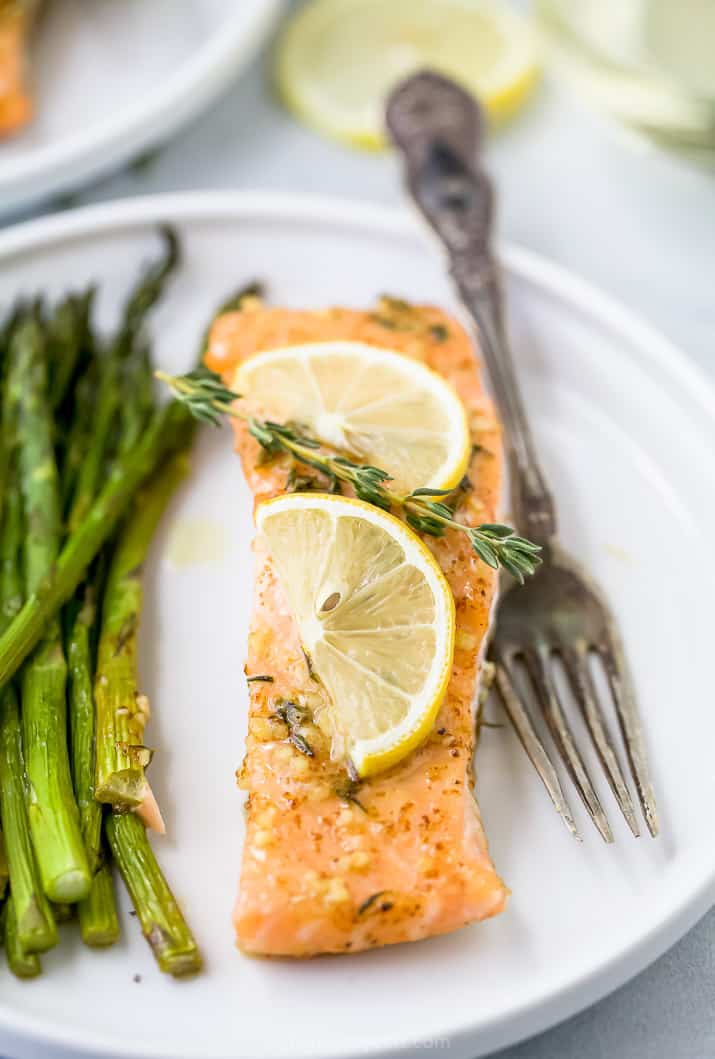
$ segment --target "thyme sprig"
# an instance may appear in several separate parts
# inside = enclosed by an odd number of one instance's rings
[[[310,719],[306,710],[297,703],[289,700],[279,699],[276,703],[275,716],[284,722],[288,727],[288,740],[295,748],[308,757],[315,757],[315,751],[300,730]]]
[[[540,547],[517,533],[505,524],[487,523],[472,528],[456,520],[454,508],[449,501],[455,491],[419,488],[404,496],[389,488],[390,475],[381,468],[368,464],[359,464],[345,456],[328,451],[324,443],[304,433],[299,425],[259,419],[241,411],[236,405],[239,395],[225,386],[219,375],[202,366],[186,375],[172,376],[157,371],[157,376],[169,386],[175,398],[185,404],[197,419],[218,426],[225,415],[247,423],[249,432],[269,456],[286,453],[301,463],[318,471],[327,479],[329,491],[339,491],[341,482],[349,485],[359,499],[385,510],[399,510],[409,525],[418,532],[440,538],[450,529],[465,533],[478,557],[494,570],[502,566],[520,583],[535,571],[540,562]]]

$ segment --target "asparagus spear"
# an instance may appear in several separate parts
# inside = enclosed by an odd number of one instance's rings
[[[10,344],[13,335],[23,318],[25,310],[23,303],[19,303],[9,315],[2,328],[0,335],[0,358],[3,368],[2,386],[0,402],[0,509],[5,492],[5,485],[8,477],[10,464],[10,455],[14,445],[14,431],[8,368]]]
[[[89,443],[78,471],[76,487],[67,521],[67,527],[70,534],[80,528],[96,495],[101,478],[106,466],[111,437],[119,409],[118,369],[113,357],[109,355],[102,360],[100,367],[100,382],[97,392],[96,405],[92,418],[92,427]]]
[[[195,973],[201,969],[201,957],[194,939],[155,858],[143,825],[134,813],[114,814],[107,815],[105,827],[114,857],[129,893],[144,935],[150,945],[161,970],[175,976]]]
[[[142,341],[133,351],[124,365],[121,382],[122,388],[122,395],[118,452],[125,453],[135,445],[146,426],[155,407],[154,392],[154,379],[148,344]]]
[[[92,686],[93,672],[91,636],[97,613],[94,584],[90,583],[85,586],[82,604],[74,620],[68,642],[69,700],[72,775],[80,819],[80,825],[90,870],[94,874],[101,864],[102,807],[94,797],[94,761],[95,709]]]
[[[43,886],[46,895],[56,901],[77,901],[88,894],[90,875],[79,825],[79,816],[71,784],[66,734],[66,663],[62,646],[59,622],[56,618],[44,626],[42,640],[22,673],[22,699],[23,743],[30,794],[28,807],[31,832]],[[20,478],[26,519],[25,560],[26,594],[31,598],[44,584],[54,569],[61,533],[58,478],[54,455],[52,419],[47,400],[47,373],[41,330],[36,320],[26,320],[14,335],[11,346],[11,394],[16,415]]]
[[[48,348],[48,360],[50,367],[50,401],[53,409],[57,410],[61,407],[70,389],[76,371],[86,350],[89,331],[89,319],[96,290],[92,287],[81,294],[70,293],[57,307],[45,324],[45,331]]]
[[[3,689],[0,698],[0,804],[7,849],[9,870],[19,944],[28,952],[46,951],[57,943],[57,933],[54,917],[41,885],[30,834],[23,779],[22,736],[17,697],[11,684]]]
[[[1,926],[9,968],[18,978],[30,978],[37,977],[41,972],[41,965],[38,956],[34,953],[28,953],[20,943],[14,898],[12,893],[3,906]]]
[[[89,896],[79,904],[80,926],[84,943],[94,946],[112,944],[120,936],[111,871],[103,861],[105,853],[101,847],[102,808],[94,797],[95,724],[95,707],[92,686],[92,652],[90,639],[97,620],[97,607],[95,603],[95,585],[85,586],[83,602],[73,621],[69,644],[71,680],[70,711],[71,718],[73,777],[81,816],[83,835],[93,877]],[[153,383],[147,343],[138,340],[127,357],[120,380],[123,393],[120,408],[120,450],[126,452],[138,441],[153,407]],[[91,500],[86,490],[92,486],[91,479],[81,475],[76,498]],[[108,449],[110,430],[101,432],[100,449]],[[97,440],[96,435],[91,439],[96,452]]]
[[[18,944],[27,952],[44,951],[57,943],[57,932],[53,915],[42,888],[31,840],[26,799],[21,723],[16,692],[12,684],[7,684],[0,693],[0,808],[13,896],[14,916]],[[22,603],[20,561],[23,526],[19,491],[13,473],[6,490],[0,554],[0,625],[6,626]]]
[[[120,409],[122,362],[131,356],[138,344],[142,346],[142,334],[147,315],[162,294],[167,280],[179,263],[179,248],[177,236],[172,229],[166,227],[161,229],[165,245],[161,257],[145,269],[126,302],[120,327],[112,343],[99,362],[99,383],[92,420],[91,438],[78,473],[75,493],[68,516],[68,528],[70,535],[81,527],[90,509],[106,466],[113,433]],[[137,441],[139,429],[132,434],[132,441]]]
[[[93,504],[82,526],[69,537],[56,562],[42,581],[29,593],[21,610],[0,639],[0,686],[10,680],[41,638],[45,628],[74,593],[103,545],[109,539],[129,505],[136,490],[156,468],[164,457],[175,449],[188,447],[193,431],[192,417],[173,400],[156,412],[139,442],[126,454],[116,460],[110,471],[105,485]]]
[[[13,331],[23,316],[26,310],[26,303],[24,299],[19,299],[8,311],[0,324],[0,348],[3,352],[3,357],[8,347]]]
[[[137,637],[142,601],[141,571],[149,546],[159,520],[171,496],[189,468],[186,451],[179,451],[138,493],[120,536],[109,570],[105,593],[94,690],[96,707],[95,795],[98,800],[127,808],[140,805],[146,793],[145,767],[149,756],[143,744],[144,727],[148,718],[148,705],[145,697],[137,694]]]
[[[91,360],[74,388],[71,418],[62,449],[61,474],[61,488],[62,510],[67,512],[75,492],[77,481],[84,456],[91,437],[98,384],[97,380],[98,368],[96,361]]]
[[[82,590],[78,606],[68,605],[69,634],[67,647],[69,668],[69,697],[72,771],[75,793],[79,807],[81,828],[92,877],[89,894],[77,905],[82,939],[87,946],[98,947],[112,945],[119,938],[119,927],[111,868],[106,860],[108,853],[102,842],[102,808],[94,796],[95,710],[93,691],[93,640],[98,616],[97,595],[104,578],[102,569],[95,569]]]
[[[36,592],[31,593],[21,611],[6,632],[0,638],[0,686],[11,678],[40,639],[44,627],[75,592],[86,571],[125,513],[135,491],[159,464],[162,458],[175,449],[189,446],[196,425],[192,415],[176,399],[155,412],[142,437],[133,448],[115,461],[104,487],[93,504],[82,526],[68,539],[53,570]],[[241,291],[230,301],[233,306],[240,306],[241,296]],[[252,285],[242,292],[256,294],[256,285]]]
[[[106,860],[100,867],[93,877],[89,896],[78,904],[80,927],[82,938],[85,944],[92,947],[106,947],[116,942],[120,934],[115,898],[111,866]]]
[[[0,831],[0,901],[6,896],[9,881],[9,867],[5,842],[3,833]]]
[[[70,723],[73,779],[75,792],[79,807],[81,828],[90,868],[93,874],[89,894],[78,906],[81,933],[84,943],[91,946],[107,946],[119,938],[119,928],[111,869],[106,861],[106,851],[102,843],[102,808],[94,796],[94,756],[95,710],[92,686],[92,634],[97,615],[95,599],[96,586],[100,579],[96,571],[92,582],[85,586],[82,603],[73,622],[68,645],[70,680]]]
[[[161,225],[159,231],[164,244],[161,256],[145,268],[137,284],[130,294],[125,306],[122,323],[117,341],[120,356],[126,356],[140,337],[148,314],[163,294],[167,281],[181,263],[181,248],[177,233],[169,225]]]

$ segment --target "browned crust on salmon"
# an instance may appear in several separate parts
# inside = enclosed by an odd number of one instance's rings
[[[253,615],[248,649],[247,674],[273,676],[273,682],[250,683],[249,734],[238,784],[249,792],[240,889],[233,918],[238,945],[252,954],[300,956],[353,951],[440,934],[501,912],[508,892],[491,863],[472,787],[474,736],[473,702],[481,655],[496,586],[496,575],[476,558],[465,535],[453,532],[441,539],[426,538],[454,592],[457,618],[456,648],[451,679],[434,730],[425,743],[396,767],[355,787],[348,782],[343,767],[331,761],[322,733],[307,719],[300,730],[316,753],[309,758],[290,742],[281,700],[297,701],[308,715],[324,694],[310,673],[285,597],[265,548],[257,542]],[[472,524],[496,519],[502,467],[500,432],[491,403],[483,391],[471,341],[460,325],[437,308],[384,300],[371,313],[342,308],[316,312],[261,308],[260,304],[219,318],[212,329],[206,363],[231,383],[237,364],[253,352],[326,339],[361,341],[400,351],[431,366],[455,387],[468,412],[474,451],[458,518]],[[285,491],[290,468],[285,458],[267,461],[242,423],[236,423],[236,440],[246,477],[257,503]]]

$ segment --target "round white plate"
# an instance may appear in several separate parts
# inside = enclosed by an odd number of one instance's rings
[[[67,191],[108,172],[175,132],[179,127],[206,107],[231,81],[252,56],[269,27],[282,0],[89,0],[55,0],[45,5],[31,51],[36,114],[31,124],[17,135],[0,141],[0,213],[21,208],[49,195]]]
[[[605,847],[571,793],[584,844],[576,844],[558,819],[510,729],[485,729],[477,758],[477,789],[494,860],[514,893],[502,917],[439,939],[360,955],[299,962],[248,959],[234,950],[230,917],[239,872],[243,801],[232,776],[242,756],[246,702],[242,670],[250,596],[250,503],[228,431],[202,430],[193,475],[164,520],[148,565],[141,659],[142,680],[154,707],[148,742],[161,748],[151,769],[170,832],[155,846],[206,954],[206,972],[195,981],[175,982],[160,975],[125,906],[123,942],[104,954],[84,951],[69,927],[63,947],[44,958],[44,976],[22,984],[0,967],[0,1053],[15,1056],[45,1056],[50,1045],[109,1056],[179,1059],[341,1059],[414,1055],[416,1047],[449,1048],[452,1059],[470,1059],[551,1025],[595,1000],[642,969],[696,921],[715,895],[711,810],[715,795],[711,679],[713,578],[707,557],[715,510],[715,402],[709,386],[680,353],[626,311],[534,255],[512,248],[503,253],[517,363],[543,459],[558,498],[564,542],[584,559],[607,591],[622,625],[645,719],[662,821],[661,838],[631,838],[597,769],[597,782],[616,834],[615,846]],[[58,295],[69,283],[101,282],[103,316],[110,323],[122,292],[153,245],[152,225],[161,220],[177,223],[185,242],[185,266],[153,323],[159,359],[171,370],[188,368],[210,310],[236,285],[256,277],[267,281],[272,301],[293,306],[367,305],[380,291],[455,307],[439,256],[410,219],[367,206],[283,196],[207,194],[134,200],[34,222],[0,235],[0,304],[22,291],[42,289]],[[172,563],[172,540],[188,526],[211,538],[213,552],[191,566]]]

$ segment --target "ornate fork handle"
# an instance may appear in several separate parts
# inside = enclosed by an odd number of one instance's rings
[[[481,123],[474,117],[477,112],[473,99],[450,81],[428,72],[412,78],[393,94],[386,114],[390,134],[403,151],[407,165],[407,184],[411,195],[439,237],[448,253],[450,271],[480,333],[481,343],[498,406],[503,417],[515,518],[519,530],[536,542],[546,546],[556,533],[555,506],[540,466],[516,378],[504,322],[498,268],[491,251],[493,192],[490,180],[475,162],[481,139]]]

